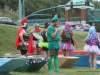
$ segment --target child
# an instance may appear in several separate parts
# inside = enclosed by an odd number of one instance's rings
[[[89,31],[88,35],[85,39],[84,42],[86,42],[88,44],[84,46],[84,50],[88,52],[89,54],[89,64],[91,69],[92,67],[92,54],[94,58],[93,61],[93,69],[96,69],[96,64],[97,54],[100,54],[100,49],[98,48],[98,44],[100,41],[100,40],[95,30],[94,26],[92,26]]]
[[[69,24],[68,21],[65,25],[65,27],[61,33],[60,35],[61,37],[60,49],[61,49],[63,54],[65,55],[63,56],[69,56],[69,53],[73,51],[74,51],[74,49],[72,45],[72,39],[76,45],[77,49],[78,47],[74,37],[73,32],[71,28],[70,22]]]

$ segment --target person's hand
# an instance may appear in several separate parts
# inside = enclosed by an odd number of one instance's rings
[[[76,48],[78,48],[78,45],[76,43]]]
[[[58,28],[58,30],[60,34],[60,30]]]
[[[31,46],[34,48],[32,49],[35,49],[35,45]]]
[[[55,28],[55,31],[58,31],[58,28]]]
[[[26,45],[25,41],[24,43],[23,43],[25,47]]]

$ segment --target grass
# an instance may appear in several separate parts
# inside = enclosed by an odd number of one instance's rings
[[[16,36],[17,32],[20,27],[21,26],[16,26],[8,25],[0,24],[0,56],[4,56],[5,53],[20,53],[20,51],[15,48],[14,48]],[[100,68],[98,68],[95,70],[91,69],[88,67],[83,67],[73,66],[69,68],[58,68],[63,72],[59,73],[54,73],[56,72],[52,73],[48,73],[46,68],[42,68],[37,72],[12,72],[13,74],[14,75],[53,75],[51,74],[56,75],[100,75],[100,69]],[[79,48],[75,50],[83,50],[83,48],[85,44],[83,41],[87,35],[88,33],[89,32],[77,31],[73,31],[74,35],[75,38],[78,44]],[[27,31],[29,32],[32,28],[31,26],[30,26]],[[7,74],[0,74],[1,75],[12,75],[11,73]],[[98,36],[100,36],[100,33],[98,33]],[[40,29],[43,30],[43,28]],[[98,70],[99,72],[97,72]],[[90,71],[92,72],[89,72]]]
[[[42,68],[37,72],[10,72],[14,74],[13,75],[53,75],[51,74],[56,75],[100,75],[100,68],[98,68],[95,70],[91,69],[88,67],[82,67],[72,66],[74,67],[66,68],[58,68],[61,69],[59,70],[63,72],[59,73],[55,73],[57,72],[52,73],[48,73],[46,68]],[[13,74],[8,73],[10,74],[0,74],[1,75],[11,75]],[[53,69],[53,71],[54,71],[54,70]]]

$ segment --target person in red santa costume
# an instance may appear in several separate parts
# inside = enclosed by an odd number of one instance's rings
[[[20,23],[22,24],[22,25],[21,29],[20,27],[17,33],[15,44],[15,49],[17,46],[17,50],[20,50],[21,52],[22,57],[26,57],[26,55],[28,48],[28,41],[29,39],[24,38],[24,35],[27,34],[26,29],[27,31],[28,24],[26,23],[27,19],[27,18],[23,19],[22,19]],[[28,35],[28,37],[29,37],[29,36]]]
[[[39,39],[35,36],[32,34],[35,33],[41,35],[41,32],[40,27],[38,23],[35,23],[33,26],[32,31],[31,29],[30,33],[29,46],[27,54],[38,54],[36,53],[41,54],[42,52],[41,50],[42,48],[38,46]]]

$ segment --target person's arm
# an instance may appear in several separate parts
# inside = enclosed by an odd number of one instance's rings
[[[100,39],[98,35],[97,37],[99,38],[97,38],[99,43],[100,43]]]
[[[59,31],[59,37],[60,35],[60,31],[57,27],[58,30],[56,31]]]
[[[55,37],[58,30],[58,28],[55,28],[55,32],[52,34],[50,34],[53,39]]]
[[[87,42],[87,36],[84,40],[84,42],[88,43]]]
[[[60,38],[62,36],[63,32],[63,30],[60,34]]]
[[[24,31],[22,31],[19,35],[20,40],[22,41],[25,46],[27,45],[24,43],[23,34],[24,36]]]
[[[78,48],[76,41],[73,35],[72,36],[71,35],[72,39],[74,42],[77,48]]]
[[[34,50],[35,48],[34,41],[32,41],[32,46]]]

